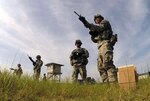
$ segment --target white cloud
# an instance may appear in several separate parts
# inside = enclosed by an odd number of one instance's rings
[[[130,20],[131,19],[136,22],[140,22],[144,20],[148,13],[148,9],[147,2],[143,2],[147,0],[142,1],[144,0],[132,0],[130,1],[129,1],[127,6],[127,10],[130,16]]]

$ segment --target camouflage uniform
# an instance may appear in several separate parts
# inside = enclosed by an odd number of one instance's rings
[[[73,50],[70,56],[70,62],[73,67],[73,71],[72,78],[73,81],[77,81],[78,77],[79,72],[83,81],[84,80],[85,80],[87,75],[86,68],[86,66],[88,62],[87,58],[89,57],[89,53],[88,52],[85,48],[77,47],[77,48]],[[81,42],[80,40],[75,41],[78,42],[76,41]]]
[[[46,81],[47,78],[45,72],[43,76],[43,81]]]
[[[98,63],[97,61],[98,70],[102,79],[103,82],[110,82],[117,81],[117,74],[115,65],[113,63],[113,47],[115,43],[111,42],[112,40],[111,41],[113,34],[113,32],[110,24],[109,21],[105,20],[104,19],[101,15],[96,15],[94,20],[95,22],[96,17],[101,17],[102,19],[102,20],[99,24],[99,25],[90,24],[88,23],[90,27],[89,26],[91,36],[91,40],[96,43],[97,43],[98,47]]]
[[[24,73],[23,72],[21,67],[18,67],[18,69],[16,73],[17,76],[20,77],[22,77],[20,76]]]
[[[20,78],[23,73],[22,69],[20,64],[19,63],[17,69],[11,69],[14,70],[14,74],[18,76]]]
[[[39,55],[38,54],[36,58],[38,59],[35,61],[34,69],[33,67],[34,71],[34,79],[37,79],[38,80],[40,76],[41,68],[43,64],[43,61],[41,60],[41,56]]]

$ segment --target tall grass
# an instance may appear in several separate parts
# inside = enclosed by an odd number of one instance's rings
[[[13,75],[8,72],[4,72],[0,74],[0,101],[150,101],[150,89],[149,91],[150,85],[150,79],[148,79],[140,80],[138,83],[137,89],[133,90],[124,91],[119,88],[118,84],[101,84],[99,83],[91,85],[87,84],[83,84],[81,85],[77,83],[78,84],[67,83],[69,82],[63,83],[57,83],[49,81],[36,81],[32,80],[32,78],[28,76],[24,76],[20,78],[20,79]]]

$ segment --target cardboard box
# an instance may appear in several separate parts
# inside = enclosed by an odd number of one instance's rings
[[[136,69],[134,65],[129,65],[125,66],[120,66],[118,69],[118,81],[120,88],[127,89],[132,89],[136,88],[136,84],[138,80],[137,78],[137,74]]]

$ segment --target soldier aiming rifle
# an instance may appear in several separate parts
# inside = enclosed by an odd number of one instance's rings
[[[97,63],[98,69],[99,72],[103,82],[112,82],[117,81],[117,74],[115,65],[113,63],[113,49],[114,49],[113,47],[117,41],[117,34],[113,35],[113,32],[110,24],[109,21],[105,20],[103,16],[99,14],[98,14],[94,16],[94,20],[95,24],[92,24],[88,22],[85,18],[86,17],[84,17],[80,15],[76,12],[74,11],[75,14],[79,16],[79,20],[83,23],[85,27],[89,29],[89,33],[91,36],[91,40],[95,43],[97,43],[98,49],[98,59]]]
[[[39,55],[36,56],[36,61],[33,60],[31,56],[30,58],[29,54],[28,57],[33,64],[34,68],[33,67],[34,73],[34,79],[39,80],[41,70],[42,64],[43,66],[43,61],[41,60],[41,56]]]
[[[36,62],[31,58],[33,57],[31,57],[28,55],[27,55],[30,60],[33,64],[34,67],[36,64]]]
[[[17,67],[17,69],[11,68],[9,69],[11,70],[15,71],[14,72],[12,72],[20,78],[23,73],[21,66],[21,64],[18,64]]]

